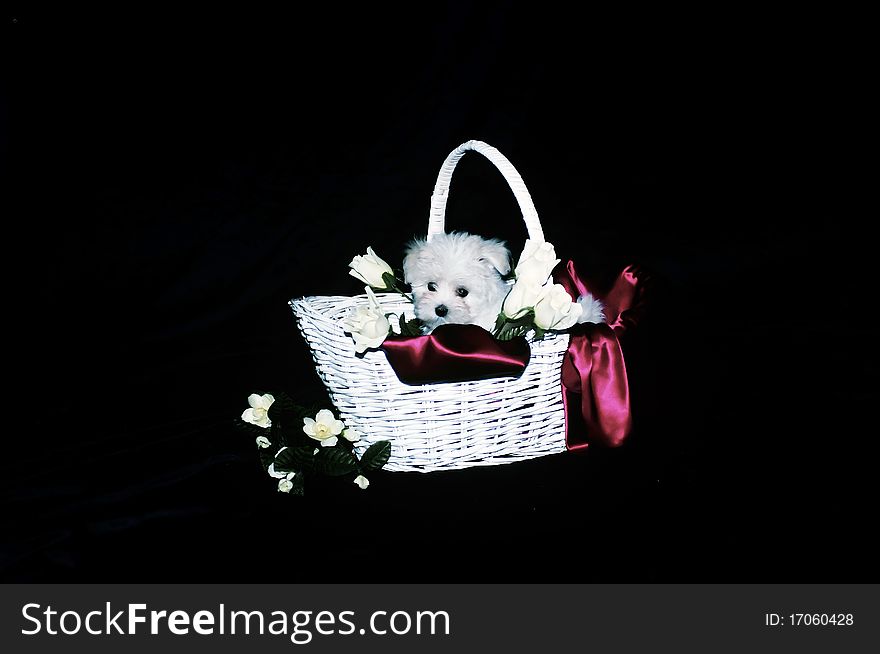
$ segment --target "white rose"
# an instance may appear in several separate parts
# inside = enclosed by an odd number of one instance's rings
[[[305,417],[304,422],[303,431],[311,438],[318,440],[323,447],[335,446],[338,441],[338,435],[344,430],[344,424],[341,420],[336,419],[331,411],[325,409],[318,412],[315,419]]]
[[[562,285],[555,284],[546,287],[534,308],[535,312],[535,325],[546,330],[550,329],[561,330],[567,329],[575,324],[583,311],[583,306],[573,301]]]
[[[293,482],[286,478],[280,480],[278,484],[278,491],[285,493],[289,493],[293,487]]]
[[[530,309],[535,306],[542,292],[542,286],[525,280],[517,280],[513,287],[505,299],[503,306],[503,312],[506,317],[512,319],[520,318]]]
[[[359,475],[352,481],[362,489],[366,489],[370,483],[368,479],[362,475]]]
[[[256,438],[256,443],[258,447],[264,449],[270,447],[271,443],[268,438],[264,436],[260,436]]]
[[[375,296],[369,287],[365,287],[369,299],[370,307],[357,307],[341,322],[345,332],[351,334],[355,344],[356,353],[362,353],[371,348],[379,347],[385,340],[391,328],[390,323],[381,310]]]
[[[268,416],[268,410],[276,399],[270,394],[265,394],[261,396],[256,394],[251,394],[248,398],[248,402],[251,408],[245,410],[241,417],[246,422],[265,428],[270,427],[272,423]]]
[[[556,258],[555,247],[550,242],[538,242],[528,239],[515,269],[516,279],[530,282],[539,286],[545,284],[556,265],[561,261]]]
[[[383,278],[384,272],[395,276],[392,268],[384,260],[377,256],[371,247],[367,247],[367,255],[359,256],[355,256],[349,265],[351,275],[372,287],[379,289],[386,289],[387,285]]]

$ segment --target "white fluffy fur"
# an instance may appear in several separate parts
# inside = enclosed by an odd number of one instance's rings
[[[510,254],[504,243],[495,239],[487,239],[464,232],[435,235],[429,243],[423,239],[415,239],[409,244],[403,264],[405,278],[412,288],[415,314],[425,325],[428,332],[443,323],[476,324],[491,332],[510,287],[501,277],[510,272]],[[437,308],[446,308],[446,315],[438,315]],[[468,292],[463,298],[460,294],[462,290]]]
[[[604,312],[604,306],[601,301],[595,298],[589,293],[579,297],[577,301],[583,309],[582,313],[577,322],[580,323],[604,323],[606,320]]]
[[[429,243],[424,239],[415,239],[408,245],[403,264],[405,278],[412,288],[415,315],[425,324],[425,331],[429,332],[443,323],[476,324],[491,332],[512,284],[501,278],[511,270],[510,253],[503,242],[496,239],[487,239],[464,232],[435,235]],[[604,305],[589,293],[576,300],[584,309],[577,323],[605,323]],[[438,306],[441,312],[446,309],[445,315],[438,315]],[[465,297],[460,296],[462,289],[467,291]]]

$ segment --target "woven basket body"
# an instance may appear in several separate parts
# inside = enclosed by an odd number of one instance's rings
[[[542,341],[532,343],[530,361],[520,377],[503,377],[468,382],[407,385],[400,381],[381,350],[371,350],[357,357],[351,337],[345,334],[340,321],[355,307],[368,304],[366,295],[350,297],[331,296],[298,298],[289,303],[311,352],[317,371],[343,421],[363,435],[356,447],[360,453],[373,442],[390,439],[392,450],[386,470],[426,472],[506,463],[565,451],[565,433],[561,386],[561,363],[568,346],[568,333],[548,333]],[[543,233],[526,187],[509,161],[495,149],[480,141],[469,141],[452,152],[442,166],[432,200],[428,239],[444,231],[445,206],[452,172],[462,155],[469,150],[480,152],[496,165],[510,185],[521,208],[531,240],[543,241]],[[383,312],[412,316],[412,305],[396,294],[377,294]]]

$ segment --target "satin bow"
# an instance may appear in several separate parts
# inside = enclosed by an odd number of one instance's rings
[[[620,273],[608,293],[593,295],[603,301],[607,323],[601,324],[586,323],[572,327],[569,346],[562,364],[563,399],[566,417],[566,444],[569,450],[581,450],[596,442],[613,447],[622,444],[632,428],[629,388],[624,357],[618,337],[638,323],[644,308],[645,275],[637,266],[629,266]],[[554,282],[562,285],[573,299],[590,291],[587,284],[578,274],[573,260],[554,269]]]

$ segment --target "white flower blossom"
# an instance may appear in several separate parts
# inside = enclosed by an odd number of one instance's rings
[[[359,256],[355,256],[349,265],[350,269],[349,274],[360,280],[370,286],[377,289],[383,290],[387,288],[387,284],[383,279],[383,274],[389,274],[394,276],[394,272],[387,262],[377,256],[371,247],[367,247],[367,255]]]
[[[556,258],[555,247],[550,242],[539,242],[528,239],[521,254],[515,270],[517,281],[527,281],[534,285],[541,286],[545,284],[556,265],[561,261]]]
[[[338,435],[341,434],[345,426],[341,420],[336,419],[332,412],[326,409],[319,411],[314,419],[307,417],[303,419],[304,423],[303,430],[309,437],[319,441],[322,447],[326,447],[335,446],[338,442]]]
[[[271,443],[267,437],[263,436],[256,437],[256,443],[259,448],[264,449],[270,447]]]
[[[522,317],[527,311],[535,306],[542,292],[543,287],[528,280],[517,280],[505,299],[503,306],[503,315],[510,319],[516,319]]]
[[[366,489],[370,484],[368,479],[362,475],[359,475],[352,481],[362,489]]]
[[[244,411],[241,417],[243,421],[265,428],[270,427],[272,423],[268,416],[268,410],[276,399],[270,394],[259,395],[255,394],[251,394],[248,398],[250,408]]]
[[[285,493],[289,493],[293,487],[293,483],[288,478],[284,478],[279,481],[278,486],[278,491]]]
[[[270,476],[281,479],[285,477],[286,473],[275,471],[274,462],[268,466],[267,472]],[[278,455],[279,455],[289,447],[285,446],[276,451],[275,458],[277,459]]]
[[[267,472],[271,477],[281,479],[286,477],[286,473],[280,472],[275,470],[274,462],[268,466]]]
[[[342,432],[342,436],[346,439],[351,442],[355,442],[360,441],[361,433],[356,430],[352,428],[347,428]]]
[[[535,325],[542,329],[564,330],[574,326],[584,309],[581,305],[573,301],[562,285],[558,284],[547,285],[535,306]]]
[[[390,322],[382,312],[375,295],[369,287],[364,287],[369,299],[369,307],[360,306],[352,310],[348,316],[342,320],[342,326],[345,332],[351,334],[355,344],[356,353],[363,353],[368,349],[378,347],[384,342],[391,328]]]

